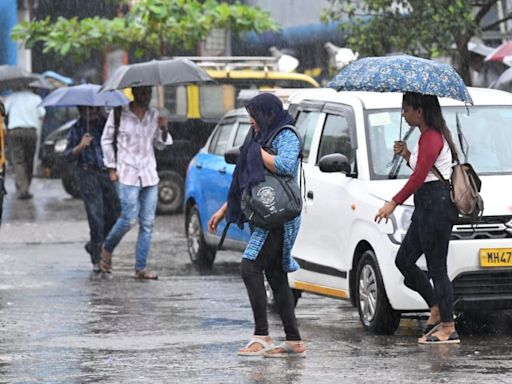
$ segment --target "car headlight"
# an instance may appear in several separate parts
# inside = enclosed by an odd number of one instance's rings
[[[65,138],[63,139],[57,140],[54,147],[54,151],[57,153],[61,153],[64,152],[67,146],[67,138]]]
[[[396,244],[401,244],[410,225],[413,212],[414,212],[414,207],[401,205],[397,206],[391,218],[393,225],[394,230],[392,234],[389,235],[391,241]]]

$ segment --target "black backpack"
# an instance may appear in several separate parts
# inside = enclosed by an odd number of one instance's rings
[[[295,177],[278,175],[265,169],[265,180],[255,185],[249,190],[243,192],[241,200],[241,208],[249,223],[254,226],[266,229],[272,229],[284,225],[287,221],[291,220],[300,215],[302,208],[301,188],[299,184],[295,181]],[[265,150],[272,153],[271,146],[272,142],[277,135],[284,129],[290,129],[296,134],[299,140],[301,150],[298,157],[302,160],[302,138],[292,125],[286,125],[276,130],[264,145]]]

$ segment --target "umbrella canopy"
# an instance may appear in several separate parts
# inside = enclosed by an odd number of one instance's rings
[[[56,88],[54,85],[49,82],[46,78],[41,75],[36,75],[37,79],[31,82],[26,86],[33,88],[46,90],[50,91]]]
[[[449,65],[407,55],[398,56],[370,57],[354,61],[342,69],[328,85],[338,91],[344,90],[349,91],[403,92],[413,92],[451,98],[472,104],[472,100],[462,79],[453,68]]]
[[[512,90],[512,68],[509,68],[500,75],[493,83],[489,85],[489,88],[502,90],[511,92]]]
[[[53,91],[44,98],[41,104],[44,107],[59,107],[82,106],[101,106],[114,107],[123,105],[127,105],[129,101],[122,92],[118,91],[103,93],[99,93],[101,86],[94,84],[83,84],[75,86],[59,88]]]
[[[170,85],[174,85],[209,82],[213,80],[204,70],[195,63],[189,60],[183,59],[173,59],[169,60],[154,60],[147,62],[120,66],[103,85],[102,90],[110,90],[141,86]]]
[[[37,80],[37,76],[30,73],[31,72],[26,71],[21,68],[13,66],[7,65],[0,65],[0,89],[16,88],[18,87],[27,86],[31,82]]]
[[[510,66],[512,63],[512,41],[506,41],[491,52],[485,57],[484,61],[493,61],[502,62]]]

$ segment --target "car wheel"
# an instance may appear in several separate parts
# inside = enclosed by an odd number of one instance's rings
[[[194,264],[201,267],[211,267],[214,262],[216,254],[216,249],[208,245],[205,241],[198,210],[196,207],[192,207],[186,218],[186,231],[188,250],[191,261]]]
[[[62,168],[61,182],[65,191],[74,198],[81,198],[80,190],[79,189],[74,172],[74,166],[70,165],[67,165]]]
[[[401,315],[399,311],[393,310],[390,305],[387,297],[379,268],[377,264],[374,252],[370,250],[366,250],[362,256],[358,265],[356,279],[357,306],[361,322],[366,329],[377,334],[394,334],[399,325]]]
[[[184,180],[181,175],[173,171],[161,171],[159,174],[160,181],[158,185],[158,196],[157,213],[162,214],[171,214],[178,213],[182,210],[184,191]]]

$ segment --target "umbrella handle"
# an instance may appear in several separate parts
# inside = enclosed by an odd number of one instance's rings
[[[3,174],[3,166],[4,168],[6,158],[5,157],[5,139],[4,134],[3,117],[0,117],[0,169]]]

